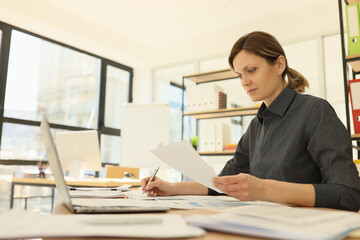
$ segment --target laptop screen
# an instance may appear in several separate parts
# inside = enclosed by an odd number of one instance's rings
[[[41,133],[43,142],[45,147],[49,162],[51,170],[53,174],[55,181],[56,186],[58,190],[61,201],[62,200],[66,207],[68,207],[70,211],[74,212],[73,206],[70,197],[67,185],[66,184],[59,158],[57,153],[53,139],[50,131],[50,127],[48,122],[45,116],[44,116],[41,123],[40,128]]]

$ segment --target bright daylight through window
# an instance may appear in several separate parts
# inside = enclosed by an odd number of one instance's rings
[[[11,35],[5,93],[3,122],[1,132],[1,146],[0,159],[39,160],[46,159],[46,157],[39,130],[35,123],[40,122],[44,114],[48,117],[49,122],[58,125],[54,131],[89,129],[97,129],[101,135],[102,162],[119,163],[119,148],[122,106],[131,100],[130,88],[132,79],[132,68],[72,48],[52,41],[16,30],[12,30]],[[103,86],[100,81],[106,81],[106,92],[99,87]],[[99,109],[103,109],[105,104],[105,116],[99,115]],[[106,68],[106,78],[102,79],[101,70]],[[100,106],[101,98],[105,98],[104,104]],[[103,63],[105,68],[100,67]],[[4,36],[5,32],[0,32]]]

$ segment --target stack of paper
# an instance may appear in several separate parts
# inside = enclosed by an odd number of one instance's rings
[[[250,205],[230,209],[222,213],[210,216],[196,215],[187,219],[190,224],[207,229],[224,232],[261,237],[300,240],[316,239],[321,240],[339,239],[345,236],[351,231],[360,227],[360,215],[356,213],[341,211],[321,210],[301,208],[295,208],[284,206],[259,206]]]
[[[123,192],[129,191],[129,187],[132,185],[123,185],[121,186],[112,188],[104,187],[106,188],[101,188],[81,187],[69,187],[69,191],[71,199],[72,198],[126,198],[126,196]]]
[[[132,214],[110,215],[56,215],[46,216],[23,212],[9,212],[0,215],[0,239],[36,238],[69,237],[120,237],[143,238],[174,238],[197,237],[204,235],[204,231],[196,227],[188,226],[180,215],[141,214],[131,215]]]
[[[69,191],[70,197],[73,198],[126,198],[126,195],[120,191],[86,191],[72,190],[74,191]]]

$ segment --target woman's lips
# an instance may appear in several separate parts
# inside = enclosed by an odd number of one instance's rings
[[[254,92],[258,89],[250,89],[249,91],[248,89],[248,93],[249,95],[254,94]]]

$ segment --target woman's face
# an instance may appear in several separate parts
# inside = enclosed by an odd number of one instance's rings
[[[285,60],[283,56],[279,57],[274,65],[270,65],[265,59],[257,55],[251,53],[245,50],[241,50],[235,57],[233,61],[234,72],[239,78],[244,89],[253,101],[264,101],[268,107],[273,101],[282,91],[286,86],[286,82],[282,78],[282,74],[285,68]]]

